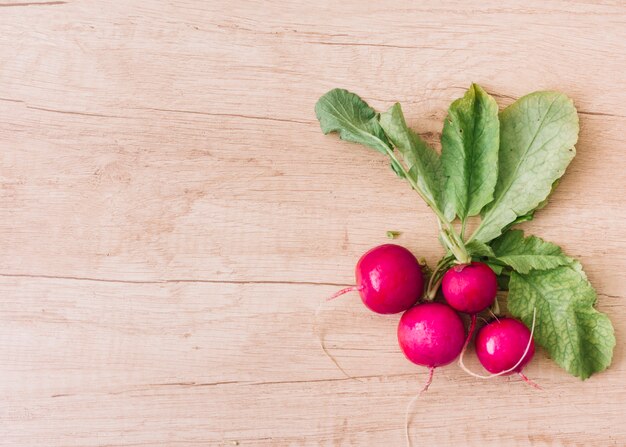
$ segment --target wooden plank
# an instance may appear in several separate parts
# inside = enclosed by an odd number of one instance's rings
[[[126,445],[215,444],[234,440],[251,445],[382,443],[400,438],[405,407],[426,376],[402,357],[393,334],[398,317],[373,316],[352,300],[327,305],[318,321],[331,352],[354,379],[347,379],[323,356],[314,336],[312,319],[318,294],[329,293],[333,287],[290,284],[221,284],[199,283],[121,284],[116,282],[21,278],[2,286],[2,296],[8,297],[1,333],[4,371],[0,391],[4,397],[2,438],[6,445],[36,445],[48,440],[64,445]],[[479,384],[453,366],[437,370],[434,389],[416,403],[413,428],[428,442],[465,442],[522,445],[529,439],[547,439],[567,445],[592,441],[610,432],[618,440],[626,435],[620,424],[623,399],[619,390],[622,372],[615,368],[585,384],[568,376],[541,355],[527,371],[547,389],[541,394],[516,381],[503,379]],[[476,426],[486,422],[508,430],[485,430]],[[602,422],[594,417],[597,410],[602,414]],[[455,420],[455,427],[443,428]],[[595,404],[586,400],[593,395]]]
[[[415,404],[411,431],[418,445],[604,446],[626,444],[623,339],[626,334],[623,284],[626,268],[626,212],[621,195],[626,179],[622,154],[626,79],[626,8],[619,2],[411,2],[267,2],[239,1],[7,2],[0,4],[0,139],[4,142],[0,160],[0,446],[329,445],[404,445],[404,408],[424,380],[424,371],[409,364],[399,353],[394,334],[397,317],[370,316],[353,295],[327,306],[318,318],[331,351],[354,379],[347,379],[321,351],[313,331],[317,302],[353,279],[353,265],[363,251],[384,241],[387,229],[403,231],[398,241],[432,263],[441,255],[434,218],[377,153],[321,135],[312,109],[316,99],[331,87],[352,88],[380,110],[401,100],[410,124],[436,146],[447,105],[473,81],[482,84],[504,106],[534,89],[557,89],[573,97],[580,112],[581,132],[578,153],[549,206],[525,229],[559,244],[583,263],[600,296],[599,306],[614,321],[618,343],[611,369],[583,383],[568,376],[540,352],[527,372],[546,389],[540,394],[511,379],[477,382],[451,366],[438,371],[433,388]]]

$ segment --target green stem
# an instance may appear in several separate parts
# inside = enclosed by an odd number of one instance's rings
[[[426,299],[431,301],[435,298],[436,294],[441,282],[443,275],[448,268],[452,261],[449,257],[444,257],[439,261],[431,275],[428,283],[426,295]]]
[[[459,253],[455,246],[451,240],[448,231],[445,229],[441,229],[440,233],[441,239],[444,243],[445,246],[451,251],[454,256],[458,259]]]
[[[445,217],[434,203],[425,196],[420,189],[415,180],[410,177],[408,172],[402,163],[401,164],[391,147],[385,145],[387,154],[401,170],[407,180],[424,201],[433,211],[436,214],[441,231],[442,239],[447,247],[454,255],[458,262],[463,264],[471,262],[471,258],[465,249],[465,245],[454,229],[451,223]]]
[[[422,192],[415,181],[410,176],[404,165],[400,163],[393,150],[393,149],[387,146],[387,153],[390,158],[400,167],[404,176],[411,185],[413,189],[417,192],[427,205],[434,211],[438,218],[442,222],[446,222],[446,219],[433,202],[428,199]]]
[[[496,316],[501,315],[500,311],[500,307],[497,298],[496,299],[492,305],[491,308],[492,313],[496,315]]]
[[[464,245],[454,230],[443,229],[441,232],[442,239],[447,247],[452,253],[458,262],[462,264],[467,264],[471,262],[471,258],[467,252]]]

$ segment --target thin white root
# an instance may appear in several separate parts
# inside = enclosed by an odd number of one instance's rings
[[[411,440],[409,432],[409,419],[410,411],[415,401],[421,396],[421,391],[420,393],[415,395],[409,402],[406,409],[405,414],[405,431],[406,443],[407,447],[411,447]]]
[[[318,323],[318,317],[325,303],[353,290],[360,290],[358,286],[353,286],[339,291],[327,299],[320,301],[315,311],[313,328],[314,334],[318,341],[321,349],[327,357],[331,360],[338,370],[342,372],[346,378],[358,381],[359,382],[364,383],[364,381],[356,377],[349,375],[328,350],[325,345],[324,334],[321,330]]]
[[[497,298],[497,296],[493,304],[489,309],[489,312],[493,315],[496,320],[498,319],[496,315],[499,314],[500,314],[500,307]]]
[[[470,325],[468,330],[468,334],[463,345],[462,350],[459,357],[459,364],[463,370],[465,370],[464,361],[463,363],[464,355],[465,353],[475,329],[477,318],[476,314],[472,314],[471,316],[471,320]]]
[[[526,356],[532,344],[535,325],[536,319],[536,307],[533,311],[533,318],[529,340],[525,350],[521,357],[515,365],[509,369],[500,372],[495,374],[491,374],[486,376],[477,374],[471,371],[464,365],[463,360],[463,354],[459,358],[459,366],[468,374],[476,378],[483,379],[490,379],[507,374],[514,371],[522,362]],[[533,381],[533,386],[538,387]],[[529,383],[529,379],[524,380]]]
[[[427,391],[432,382],[435,368],[430,366],[429,370],[429,374],[426,382],[424,386],[421,391],[412,398],[407,405],[405,412],[405,435],[406,439],[407,447],[411,447],[411,440],[409,432],[409,425],[410,421],[409,418],[411,409],[416,400],[426,391]]]
[[[498,317],[492,310],[493,309],[488,309],[489,312],[494,319],[499,322],[499,318]]]

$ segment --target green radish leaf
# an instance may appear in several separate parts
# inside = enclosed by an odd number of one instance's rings
[[[400,104],[397,103],[387,111],[380,115],[380,123],[386,135],[401,155],[409,174],[416,183],[418,188],[426,200],[443,212],[442,203],[442,190],[443,178],[440,158],[436,151],[430,147],[414,132],[407,125]]]
[[[549,194],[536,208],[525,214],[521,216],[519,216],[512,222],[503,228],[502,233],[504,233],[513,226],[523,222],[532,221],[536,212],[544,208],[548,203],[550,197],[558,185],[561,179],[557,179],[552,185],[551,190]]]
[[[405,178],[404,172],[403,172],[402,168],[395,160],[391,159],[391,163],[390,164],[391,168],[397,176],[401,178]]]
[[[504,268],[503,266],[486,261],[485,264],[489,266],[493,272],[497,275],[501,275]]]
[[[338,132],[341,139],[365,145],[386,155],[391,148],[388,141],[378,121],[378,114],[368,104],[355,94],[343,89],[333,89],[319,99],[315,107],[315,111],[323,133]],[[394,168],[395,173],[399,172]]]
[[[563,253],[560,247],[535,236],[531,236],[524,238],[523,231],[519,230],[510,230],[492,242],[491,246],[497,260],[509,266],[519,273],[528,273],[532,270],[545,270],[552,269],[559,266],[571,264],[574,261]]]
[[[593,288],[583,275],[580,265],[576,263],[570,266],[561,266],[554,269],[541,271],[535,270],[527,274],[512,272],[509,285],[508,308],[512,315],[522,320],[530,328],[533,318],[533,310],[536,309],[536,322],[534,336],[537,343],[545,348],[552,358],[569,373],[584,380],[593,374],[604,370],[610,365],[615,342],[613,326],[606,315],[593,308],[597,298]]]
[[[463,221],[469,216],[477,215],[492,200],[497,178],[499,138],[498,104],[479,86],[473,83],[463,97],[453,102],[448,111],[448,115],[445,120],[441,139],[442,147],[441,161],[446,179],[445,188],[445,198],[450,204],[456,215]]]
[[[476,240],[473,240],[464,245],[466,249],[469,254],[474,257],[495,257],[495,254],[491,247],[486,244]]]
[[[556,92],[536,92],[521,98],[500,113],[500,144],[498,166],[498,178],[493,201],[483,210],[481,223],[471,238],[484,242],[488,242],[499,236],[505,227],[538,207],[548,196],[555,181],[561,177],[575,154],[574,146],[577,140],[579,127],[576,110],[571,100],[564,95]]]

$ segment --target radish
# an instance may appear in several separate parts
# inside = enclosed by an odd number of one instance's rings
[[[507,375],[516,373],[527,383],[537,388],[540,388],[523,374],[522,369],[532,360],[535,350],[531,331],[521,322],[512,318],[501,318],[491,322],[479,330],[475,342],[476,353],[480,362],[486,370],[495,375]]]
[[[524,312],[524,322],[528,324],[528,300],[542,303],[538,317],[538,342],[567,372],[584,380],[595,373],[603,371],[611,365],[615,348],[615,331],[609,317],[595,309],[597,295],[578,262],[571,258],[557,245],[513,228],[516,224],[531,219],[536,211],[544,206],[574,156],[579,130],[579,117],[571,99],[555,91],[535,92],[521,98],[500,112],[497,101],[478,85],[472,84],[463,97],[456,100],[449,106],[441,137],[441,151],[425,143],[410,126],[399,102],[381,114],[353,92],[336,87],[321,96],[315,105],[315,113],[324,134],[334,134],[342,140],[364,146],[385,156],[395,174],[407,182],[436,216],[439,240],[445,252],[432,271],[423,265],[428,280],[423,298],[426,302],[434,301],[441,289],[449,305],[458,312],[465,312],[471,317],[466,339],[459,358],[460,364],[477,327],[477,318],[486,310],[498,315],[497,283],[510,290],[506,299],[513,313]],[[336,296],[352,291],[359,291],[366,306],[378,313],[394,313],[410,307],[415,293],[405,293],[402,286],[387,286],[387,269],[369,266],[364,263],[357,267],[357,284],[338,292]],[[393,230],[386,233],[393,240],[399,233]],[[474,231],[466,234],[469,223]]]
[[[542,388],[522,374],[522,369],[530,362],[534,354],[535,349],[533,337],[536,318],[536,309],[534,309],[532,324],[530,332],[523,323],[512,318],[497,318],[482,328],[477,335],[475,342],[476,352],[480,362],[491,374],[486,376],[477,374],[471,371],[464,365],[462,355],[459,359],[459,365],[467,374],[480,379],[490,379],[500,376],[516,373],[528,384],[538,389]]]
[[[326,300],[329,301],[351,291],[358,291],[365,306],[374,312],[381,314],[392,314],[405,311],[415,304],[422,295],[424,287],[424,280],[421,266],[413,254],[404,247],[393,244],[384,244],[371,249],[361,256],[355,268],[356,285],[341,289]],[[314,330],[322,350],[342,373],[349,378],[354,378],[345,371],[328,351],[325,345],[323,334],[318,328],[316,322],[323,303],[319,303],[315,315]]]
[[[475,329],[476,321],[476,314],[486,309],[494,303],[497,293],[497,277],[490,267],[483,263],[477,262],[456,265],[447,270],[443,277],[441,286],[443,295],[450,306],[458,311],[470,314],[471,318],[468,334],[460,354],[459,364],[462,365],[464,354]]]
[[[473,315],[484,310],[494,303],[497,292],[497,277],[490,267],[483,263],[477,262],[473,262],[469,264],[456,265],[452,267],[444,274],[441,286],[443,295],[450,306],[458,311]]]
[[[351,291],[358,291],[365,306],[376,313],[383,314],[392,314],[402,312],[413,306],[422,295],[424,286],[424,280],[421,267],[414,255],[406,248],[393,244],[384,244],[371,249],[360,258],[355,268],[356,285],[340,290],[328,299],[331,300]]]
[[[459,355],[464,346],[465,330],[463,322],[458,314],[449,306],[442,303],[430,302],[415,306],[404,313],[399,322],[397,333],[399,344],[406,358],[415,364],[429,368],[429,374],[426,382],[420,393],[415,395],[408,403],[405,412],[405,433],[407,445],[412,446],[409,434],[409,415],[413,404],[420,395],[428,389],[432,381],[435,368],[449,364]]]
[[[429,375],[426,383],[422,391],[426,391],[431,384],[435,368],[449,364],[457,358],[463,348],[465,336],[465,328],[459,315],[448,305],[441,303],[424,303],[411,308],[403,314],[398,325],[397,334],[400,346],[406,358],[415,364],[429,368]]]

